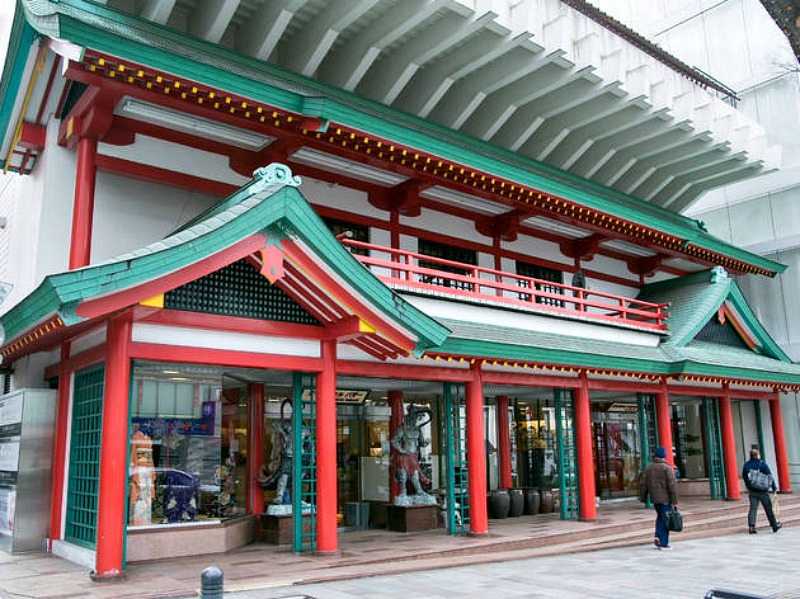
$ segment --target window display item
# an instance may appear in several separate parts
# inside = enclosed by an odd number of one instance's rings
[[[151,437],[138,430],[131,434],[129,476],[129,524],[135,526],[152,524],[152,504],[155,497],[155,491],[156,473],[154,468],[152,442]]]
[[[437,503],[435,497],[429,494],[423,489],[423,485],[429,486],[430,482],[420,469],[419,456],[419,449],[429,444],[429,440],[423,439],[421,431],[422,427],[430,421],[432,416],[430,410],[409,403],[406,410],[404,421],[397,429],[391,441],[393,459],[395,466],[395,474],[399,487],[399,493],[394,499],[394,505],[429,505]],[[408,494],[409,485],[414,492],[413,496]]]

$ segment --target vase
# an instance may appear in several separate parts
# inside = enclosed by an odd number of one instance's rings
[[[524,491],[524,508],[523,513],[526,515],[534,515],[539,513],[540,505],[540,495],[538,489],[526,488]]]
[[[489,518],[494,519],[504,519],[508,517],[510,508],[510,497],[507,491],[503,490],[492,490],[488,496],[487,495]]]
[[[540,513],[545,514],[554,512],[554,499],[552,491],[548,489],[540,489]]]
[[[510,502],[509,511],[509,517],[518,517],[523,515],[524,507],[524,495],[522,489],[516,488],[508,490]]]

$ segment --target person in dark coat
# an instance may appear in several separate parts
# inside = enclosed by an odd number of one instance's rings
[[[677,509],[677,485],[675,475],[672,466],[666,461],[666,451],[664,447],[660,446],[655,449],[653,461],[645,469],[640,484],[640,496],[644,501],[649,496],[656,513],[654,544],[657,548],[665,550],[671,549],[669,542],[669,531],[664,522],[664,515],[668,510]]]
[[[782,523],[776,520],[773,509],[772,501],[768,490],[762,490],[753,488],[750,481],[750,471],[755,470],[760,471],[772,477],[771,472],[766,463],[762,460],[758,449],[754,448],[750,450],[750,459],[744,465],[742,471],[742,477],[749,494],[748,528],[750,534],[756,534],[756,520],[759,502],[762,505],[774,534],[782,527]],[[777,487],[773,477],[772,482],[771,490],[776,493]]]

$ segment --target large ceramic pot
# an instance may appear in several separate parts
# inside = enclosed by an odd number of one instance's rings
[[[503,490],[492,490],[487,497],[489,518],[494,519],[504,519],[508,517],[510,509],[510,497],[507,491]]]
[[[524,509],[524,495],[522,489],[516,488],[508,490],[510,500],[509,517],[517,517],[522,516]]]
[[[553,512],[555,508],[554,501],[554,497],[552,491],[549,489],[540,489],[540,513],[544,514]]]
[[[534,515],[539,513],[540,505],[540,494],[538,489],[528,488],[523,490],[524,496],[524,506],[523,513],[526,515]]]

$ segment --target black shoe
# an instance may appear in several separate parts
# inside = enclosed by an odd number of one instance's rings
[[[749,526],[749,534],[757,534],[757,531],[755,526]]]
[[[782,529],[782,523],[780,522],[776,522],[776,524],[772,527],[773,533],[779,532],[778,531],[781,527]]]

